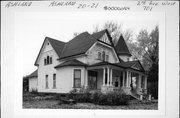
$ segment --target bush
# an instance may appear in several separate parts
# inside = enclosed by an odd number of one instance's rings
[[[38,93],[37,89],[33,88],[31,92],[33,94],[38,94]]]
[[[79,93],[74,90],[73,90],[67,95],[67,99],[72,99],[76,101],[77,102],[82,102],[80,103],[84,102],[87,103],[87,102],[96,104],[101,105],[127,105],[129,100],[130,100],[130,96],[126,95],[125,93],[121,91],[115,92],[102,93],[97,91],[98,92],[90,93],[89,90],[84,91],[83,89],[83,92]]]
[[[73,99],[77,102],[91,102],[91,96],[90,98],[91,95],[89,91],[84,91],[84,93],[76,93],[74,90],[70,92],[67,96],[68,99]]]
[[[130,98],[130,96],[128,96],[125,94],[121,92],[110,92],[105,94],[103,93],[97,92],[93,94],[92,97],[92,102],[96,104],[103,105],[127,105]]]

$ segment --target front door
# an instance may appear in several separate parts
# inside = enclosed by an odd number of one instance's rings
[[[96,89],[97,89],[97,78],[98,72],[94,71],[88,71],[88,83],[89,89],[93,90]]]

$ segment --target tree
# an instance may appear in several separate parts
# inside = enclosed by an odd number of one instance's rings
[[[159,59],[159,55],[158,57],[159,51],[159,29],[157,25],[154,29],[150,32],[152,33],[148,33],[147,30],[141,30],[137,38],[138,44],[139,52],[142,57],[142,61],[144,66],[146,69],[148,73],[148,83],[149,81],[148,88],[149,91],[157,100],[158,96],[158,75]]]

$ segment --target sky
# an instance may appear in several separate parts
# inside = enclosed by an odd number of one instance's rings
[[[126,13],[121,13],[115,12],[117,13],[109,12],[28,12],[24,13],[17,13],[15,17],[15,33],[16,39],[18,39],[22,45],[23,53],[22,58],[23,56],[23,72],[24,76],[29,74],[38,68],[34,65],[34,64],[44,40],[46,36],[66,42],[67,42],[73,38],[75,32],[79,33],[87,31],[91,34],[94,30],[95,26],[97,26],[102,27],[107,21],[111,21],[116,22],[119,24],[122,24],[122,30],[126,30],[129,29],[133,31],[133,37],[135,38],[138,34],[138,33],[142,28],[151,31],[158,23],[159,22],[155,19],[157,14],[140,12]]]

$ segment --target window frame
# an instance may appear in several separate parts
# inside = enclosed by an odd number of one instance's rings
[[[101,56],[102,56],[101,52],[98,52],[98,60],[101,60]]]
[[[109,55],[106,55],[105,59],[106,57],[106,59],[104,60],[109,61]]]
[[[50,60],[49,64],[52,64],[52,56],[50,56],[49,62]]]
[[[74,88],[81,88],[81,69],[74,69],[74,75],[73,79],[74,81],[73,84]],[[80,73],[80,78],[75,78],[75,71],[79,71]],[[79,79],[80,83],[80,86],[76,86],[75,82],[77,82],[74,80],[78,79]]]
[[[106,55],[105,56],[105,51],[103,51],[102,54],[102,60],[105,61]]]
[[[48,75],[45,75],[45,88],[48,89],[49,88]]]
[[[56,74],[53,74],[53,89],[56,89]]]

